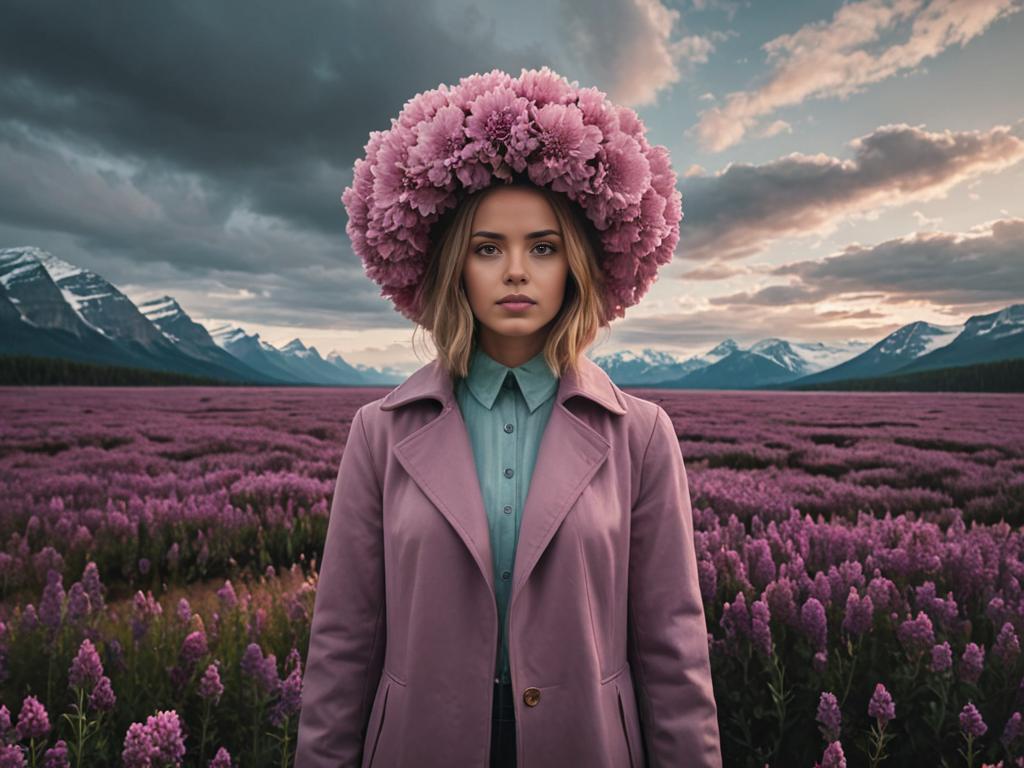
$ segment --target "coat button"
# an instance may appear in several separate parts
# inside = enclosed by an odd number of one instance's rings
[[[530,687],[525,689],[523,696],[524,701],[527,706],[534,707],[539,703],[540,695],[539,689],[535,687]]]

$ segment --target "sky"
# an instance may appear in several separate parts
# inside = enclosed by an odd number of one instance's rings
[[[596,354],[650,348],[688,357],[731,337],[744,347],[769,336],[799,342],[873,342],[917,319],[947,325],[1024,300],[1024,49],[1024,0],[918,0],[827,2],[700,0],[523,0],[519,2],[279,2],[267,0],[157,3],[6,0],[0,42],[0,247],[34,245],[104,276],[137,303],[167,294],[206,326],[230,322],[280,347],[294,338],[355,363],[412,371],[428,361],[412,328],[368,278],[345,233],[346,215],[340,199],[372,130],[384,130],[412,96],[476,72],[548,67],[582,86],[596,86],[640,115],[650,143],[668,147],[684,202],[679,246],[642,301],[616,320],[593,348]]]

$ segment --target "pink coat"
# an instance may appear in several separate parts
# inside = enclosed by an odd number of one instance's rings
[[[581,355],[581,373],[562,376],[524,506],[509,605],[510,668],[514,691],[518,764],[521,768],[721,766],[717,710],[711,679],[705,618],[699,589],[687,478],[674,426],[661,406],[621,391],[595,363]],[[383,397],[362,406],[355,414],[339,469],[321,565],[303,687],[295,768],[488,768],[494,674],[498,650],[498,622],[487,521],[469,437],[447,373],[435,359]]]

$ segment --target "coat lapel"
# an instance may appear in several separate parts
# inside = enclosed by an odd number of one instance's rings
[[[568,371],[560,378],[556,399],[538,449],[537,459],[523,510],[513,572],[512,603],[570,509],[609,454],[610,444],[604,437],[572,412],[567,403],[574,396],[584,396],[616,415],[626,414],[626,403],[604,371],[583,354],[578,372]],[[404,383],[390,392],[381,402],[382,410],[393,410],[416,400],[435,399],[443,405],[439,415],[397,443],[393,453],[412,479],[450,523],[469,550],[490,590],[494,592],[493,565],[488,523],[468,432],[454,396],[453,380],[436,359],[410,376]]]

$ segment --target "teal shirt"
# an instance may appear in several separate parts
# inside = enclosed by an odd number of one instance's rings
[[[559,381],[547,366],[542,352],[520,366],[510,368],[498,362],[478,348],[473,348],[467,377],[456,380],[455,395],[470,437],[489,527],[499,621],[500,647],[495,675],[504,682],[510,682],[507,633],[507,607],[511,592],[512,574],[523,506],[527,495],[540,442],[554,403]]]

